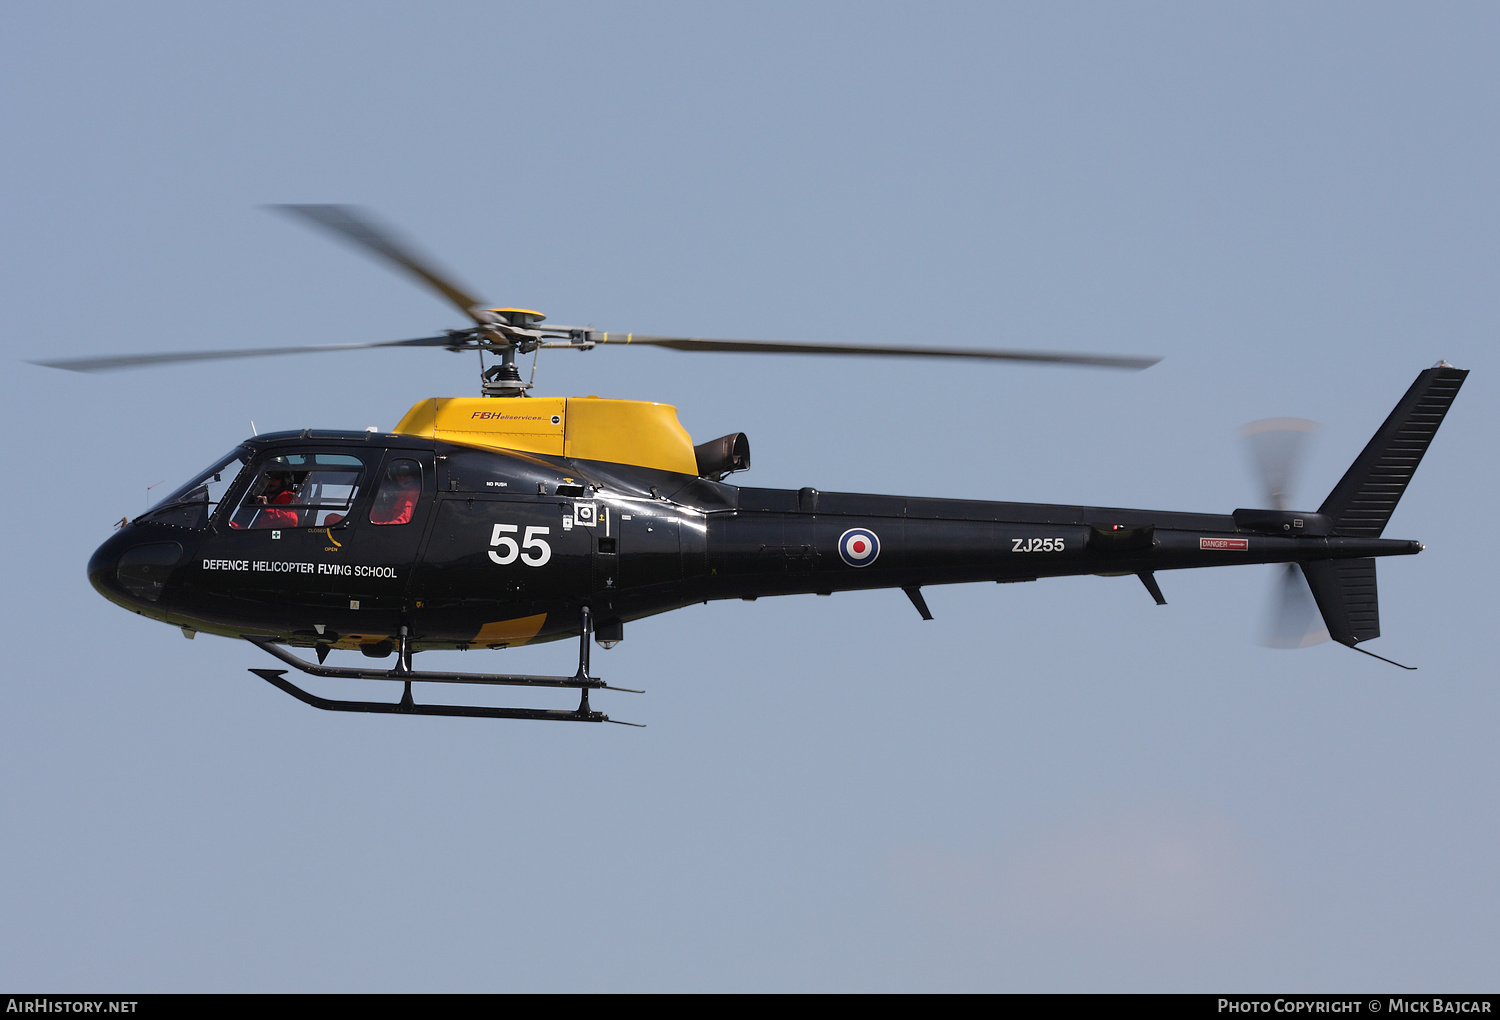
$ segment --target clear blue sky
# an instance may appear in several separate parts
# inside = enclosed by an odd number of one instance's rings
[[[1494,988],[1500,912],[1495,608],[1497,221],[1497,9],[1487,4],[81,4],[8,4],[0,15],[4,467],[6,690],[0,746],[0,986],[188,990],[1429,990]],[[1274,577],[1269,567],[1162,574],[1163,609],[1130,577],[928,589],[929,623],[897,591],[715,604],[636,624],[596,665],[610,682],[650,692],[597,699],[647,729],[330,715],[293,702],[245,671],[269,661],[248,645],[179,632],[118,610],[86,584],[87,555],[157,482],[180,483],[251,429],[389,427],[419,398],[475,392],[470,359],[409,349],[81,377],[24,363],[85,354],[393,339],[460,325],[449,308],[378,266],[257,207],[266,202],[358,202],[402,226],[488,298],[611,330],[843,342],[923,342],[1163,354],[1148,373],[598,351],[543,360],[540,391],[664,400],[699,440],[743,429],[755,448],[747,484],[1226,512],[1259,500],[1236,429],[1250,419],[1290,414],[1323,421],[1298,502],[1315,507],[1418,371],[1443,358],[1474,371],[1387,533],[1428,543],[1422,556],[1381,563],[1382,654],[1421,666],[1409,674],[1336,646],[1278,652],[1255,644]],[[540,672],[563,668],[568,650],[554,645],[425,664]]]

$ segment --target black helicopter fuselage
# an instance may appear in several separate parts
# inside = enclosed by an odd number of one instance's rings
[[[124,526],[94,553],[88,572],[97,590],[128,609],[197,632],[260,636],[294,646],[359,649],[386,655],[404,626],[414,649],[499,647],[578,636],[580,610],[590,609],[600,641],[619,640],[625,622],[709,600],[883,588],[903,588],[925,617],[921,586],[1090,574],[1138,574],[1160,602],[1153,571],[1250,563],[1332,561],[1418,552],[1418,542],[1333,534],[1330,520],[1321,514],[1260,510],[1223,515],[740,487],[699,477],[640,467],[480,449],[401,435],[302,431],[257,437],[242,445],[213,479]],[[410,490],[394,515],[388,487],[400,465]],[[302,486],[297,502],[276,502],[278,472]]]
[[[268,682],[315,707],[344,711],[608,722],[588,705],[590,690],[615,689],[589,674],[589,635],[608,645],[622,638],[624,623],[702,601],[882,588],[901,588],[925,619],[924,585],[1090,574],[1136,574],[1158,604],[1164,602],[1155,571],[1253,563],[1295,563],[1284,575],[1306,585],[1332,638],[1351,647],[1380,634],[1374,558],[1420,552],[1419,542],[1385,540],[1381,534],[1467,373],[1443,362],[1423,371],[1317,512],[1289,512],[1267,473],[1271,509],[1221,515],[735,487],[720,479],[749,465],[748,442],[738,433],[695,446],[670,405],[610,398],[530,397],[515,359],[543,348],[654,347],[684,351],[1016,361],[1142,369],[1158,359],[959,347],[853,345],[611,333],[551,324],[535,309],[488,307],[367,214],[339,205],[278,206],[397,267],[440,294],[474,324],[433,336],[359,344],[76,358],[41,363],[87,372],[188,361],[372,347],[441,348],[493,354],[500,362],[481,369],[483,397],[419,400],[388,433],[284,433],[251,439],[108,539],[89,561],[89,579],[112,602],[184,629],[245,638],[291,667],[316,676],[399,681],[406,687],[401,702],[330,702],[288,683],[284,670],[252,670]],[[411,653],[429,648],[497,648],[578,636],[578,669],[571,677],[415,671]],[[410,685],[421,682],[571,688],[582,692],[575,711],[415,704]],[[326,666],[333,647],[397,659],[390,671]],[[316,648],[317,666],[286,651],[284,645]]]

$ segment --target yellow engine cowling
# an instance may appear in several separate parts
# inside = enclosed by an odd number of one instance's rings
[[[692,475],[699,473],[691,437],[678,421],[675,407],[660,403],[585,397],[567,398],[432,398],[416,403],[395,427],[395,433],[496,450],[509,450],[646,467]]]

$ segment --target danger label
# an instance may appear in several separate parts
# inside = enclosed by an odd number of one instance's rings
[[[1238,538],[1215,538],[1201,537],[1199,543],[1200,550],[1248,551],[1248,539]]]

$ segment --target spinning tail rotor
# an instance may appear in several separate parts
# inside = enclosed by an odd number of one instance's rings
[[[1275,418],[1249,423],[1241,431],[1249,456],[1258,476],[1267,506],[1283,512],[1292,509],[1292,494],[1310,439],[1320,428],[1315,422],[1294,418]],[[1300,566],[1288,562],[1282,567],[1268,607],[1261,643],[1271,648],[1302,648],[1329,640],[1329,633],[1321,618],[1315,599]]]

